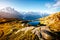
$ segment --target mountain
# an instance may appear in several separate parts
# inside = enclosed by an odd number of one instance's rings
[[[0,18],[22,18],[22,14],[21,14],[17,11],[10,7],[7,7],[0,10]]]
[[[40,15],[35,12],[27,12],[25,15],[25,20],[32,20],[42,17]]]
[[[47,13],[43,13],[35,12],[19,12],[15,10],[16,9],[9,7],[7,7],[0,10],[0,18],[17,18],[25,20],[34,20],[39,18],[44,17],[48,15]]]
[[[39,18],[44,17],[50,14],[46,13],[42,13],[36,12],[26,12],[28,13],[23,13],[24,17],[22,18],[25,20],[34,20]]]
[[[37,21],[34,21],[37,19],[50,15],[48,13],[44,13],[36,12],[23,12],[20,14],[23,14],[23,20],[34,20],[33,22],[29,22],[30,25],[36,26],[41,22]]]

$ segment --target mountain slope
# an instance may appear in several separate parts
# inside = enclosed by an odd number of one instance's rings
[[[40,36],[39,35],[40,34],[40,27],[35,28],[34,26],[30,26],[30,27],[28,26],[27,28],[26,25],[25,26],[23,25],[24,23],[21,23],[21,21],[16,19],[13,19],[14,21],[12,21],[8,19],[2,19],[2,20],[9,20],[10,22],[5,21],[4,22],[0,24],[0,40],[39,40],[39,38]],[[37,34],[37,31],[39,34]],[[36,34],[35,34],[36,33]],[[38,37],[39,36],[39,37]]]
[[[50,14],[46,13],[42,13],[36,12],[27,12],[25,13],[24,11],[23,15],[24,15],[23,19],[26,20],[34,20],[39,18],[44,17]]]
[[[56,12],[58,13],[52,14],[43,18],[40,18],[40,20],[41,24],[45,24],[45,25],[49,26],[50,29],[56,32],[59,32],[60,30],[60,12]]]
[[[22,18],[22,14],[21,14],[12,8],[11,7],[7,7],[0,10],[0,18]]]
[[[50,14],[45,13],[33,12],[19,12],[15,10],[13,9],[15,8],[7,7],[0,10],[0,18],[18,18],[26,20],[33,20],[46,16]]]

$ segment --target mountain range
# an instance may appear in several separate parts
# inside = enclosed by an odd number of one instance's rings
[[[10,7],[5,7],[7,8],[4,8],[0,10],[0,18],[20,18],[21,19],[22,18],[22,14],[21,14],[17,11]]]
[[[9,7],[7,7],[0,10],[0,18],[17,18],[25,20],[32,20],[36,19],[49,15],[48,13],[44,13],[34,12],[19,12],[15,10],[16,9]]]

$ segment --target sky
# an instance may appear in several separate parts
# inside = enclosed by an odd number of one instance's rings
[[[50,13],[59,12],[60,10],[60,0],[0,0],[0,9],[7,7],[9,7],[13,8],[18,11],[21,12],[32,12],[30,11],[35,12]]]

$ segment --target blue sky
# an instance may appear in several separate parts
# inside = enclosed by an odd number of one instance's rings
[[[47,12],[48,13],[59,12],[60,10],[60,0],[0,0],[0,9],[7,7],[11,7],[20,12],[26,12],[30,11],[39,12],[44,12],[42,13]]]

